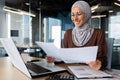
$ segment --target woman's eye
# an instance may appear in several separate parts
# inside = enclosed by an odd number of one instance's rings
[[[78,13],[75,15],[82,15],[82,13]]]
[[[74,14],[71,14],[71,16],[74,16]]]
[[[81,13],[77,13],[75,14],[71,14],[71,16],[81,16],[83,14]]]

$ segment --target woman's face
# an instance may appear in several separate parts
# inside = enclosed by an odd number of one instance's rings
[[[82,9],[78,7],[74,7],[73,9],[72,7],[71,14],[71,19],[76,27],[80,27],[84,24],[85,20],[85,13],[81,10]]]

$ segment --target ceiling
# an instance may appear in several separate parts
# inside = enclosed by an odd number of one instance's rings
[[[32,11],[36,13],[39,13],[40,9],[41,11],[44,15],[48,15],[55,14],[59,12],[68,11],[70,11],[72,4],[77,0],[5,0],[5,5],[11,7],[18,9],[24,10],[27,11]],[[97,9],[96,10],[97,13],[100,13],[106,11],[110,9],[114,9],[113,1],[117,1],[115,0],[84,0],[89,3],[91,7],[96,5],[99,4],[101,5],[99,6],[102,6]]]

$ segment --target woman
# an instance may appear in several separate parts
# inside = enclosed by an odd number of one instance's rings
[[[103,69],[106,67],[107,63],[107,47],[105,37],[105,35],[103,31],[99,29],[95,29],[91,27],[90,23],[91,19],[91,10],[89,4],[84,1],[77,1],[72,5],[71,12],[71,19],[73,22],[75,26],[73,29],[70,29],[65,32],[64,38],[62,46],[64,48],[72,48],[77,47],[75,48],[81,47],[94,46],[98,46],[98,52],[96,61],[87,62],[86,64],[87,64],[92,68],[96,70]],[[47,57],[48,62],[54,62],[54,58],[50,57]]]

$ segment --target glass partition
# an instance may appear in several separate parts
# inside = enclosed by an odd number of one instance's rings
[[[0,32],[0,38],[9,38],[11,37],[14,41],[18,48],[18,50],[22,52],[24,50],[31,52],[35,52],[36,46],[35,41],[41,40],[40,39],[39,27],[40,29],[39,20],[39,13],[33,13],[31,9],[30,1],[27,3],[30,3],[26,6],[29,6],[26,11],[21,9],[16,8],[14,7],[6,6],[5,1],[6,0],[1,0],[0,3],[0,30],[1,34]],[[0,46],[2,47],[1,43]],[[0,53],[1,55],[1,51]]]
[[[55,47],[61,48],[61,27],[62,29],[61,24],[61,20],[54,18],[49,18],[51,17],[47,18],[44,18],[44,33],[45,33],[44,37],[44,41],[47,42],[55,42],[53,43],[57,46]]]
[[[21,45],[26,45],[30,46],[35,45],[35,41],[40,40],[40,35],[38,34],[40,34],[39,30],[40,26],[39,21],[40,20],[39,17],[39,13],[33,13],[33,11],[31,9],[31,0],[28,1],[28,3],[23,3],[28,7],[24,9],[26,9],[26,10],[8,6],[6,6],[5,1],[6,0],[2,1],[4,0],[0,1],[0,14],[1,12],[0,17],[1,17],[0,20],[2,23],[1,25],[0,23],[0,29],[1,27],[0,32],[1,32],[0,37],[5,37],[7,38],[12,37],[16,44]],[[22,4],[21,5],[22,7]]]

